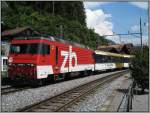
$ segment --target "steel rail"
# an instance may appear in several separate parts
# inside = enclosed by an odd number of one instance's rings
[[[1,91],[1,95],[5,95],[19,91],[25,90],[29,88],[27,87],[18,88],[10,87],[5,87],[7,88],[2,88]]]
[[[119,110],[122,109],[124,111],[122,112],[126,111],[126,113],[128,109],[127,105],[128,107],[128,97],[129,99],[130,97],[129,98],[130,95],[131,92],[132,94],[131,89],[132,91],[133,81],[128,88],[127,87],[128,91],[129,92],[125,93],[124,94],[117,109],[117,112],[121,111]],[[121,105],[123,105],[123,101],[125,101],[123,108],[122,107],[121,109]],[[133,98],[131,98],[131,99],[132,99]]]
[[[82,85],[70,90],[49,98],[40,102],[27,106],[21,109],[16,110],[19,112],[22,111],[27,111],[25,112],[31,111],[29,112],[36,111],[54,111],[52,112],[59,111],[65,111],[66,108],[71,105],[77,101],[81,98],[87,95],[104,84],[109,82],[116,78],[117,78],[129,72],[130,71],[127,70],[120,72],[107,76],[104,77],[93,81]]]

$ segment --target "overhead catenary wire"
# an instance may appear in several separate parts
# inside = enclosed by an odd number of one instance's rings
[[[140,32],[138,33],[129,33],[129,30],[125,28],[128,28],[124,26],[123,27],[120,23],[119,25],[118,22],[113,18],[113,21],[118,24],[120,27],[121,28],[125,30],[126,31],[128,31],[128,34],[119,34],[107,35],[104,36],[117,36],[118,35],[120,39],[120,44],[121,42],[121,36],[124,35],[128,35],[133,36],[137,38],[141,38],[141,47],[142,45],[142,32],[141,28],[142,30],[141,23],[141,17],[140,20]],[[101,5],[102,10],[109,14],[105,8]],[[134,34],[139,34],[139,36],[138,36]]]

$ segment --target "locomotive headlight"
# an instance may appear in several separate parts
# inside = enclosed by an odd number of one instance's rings
[[[9,66],[13,65],[11,64],[13,63],[8,63]]]
[[[12,63],[13,61],[13,57],[10,57],[8,60],[9,63]]]
[[[60,68],[57,66],[55,66],[55,70],[58,70]]]
[[[34,67],[36,65],[32,64],[31,63],[31,67]]]

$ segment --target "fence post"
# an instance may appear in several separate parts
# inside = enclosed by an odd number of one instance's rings
[[[134,84],[131,84],[129,88],[129,91],[127,95],[127,107],[126,112],[127,112],[131,111],[129,110],[132,109],[132,99],[133,93],[132,89],[133,91],[132,85]]]
[[[130,105],[129,93],[127,96],[127,108],[126,112],[129,112],[129,103]]]
[[[130,109],[132,109],[132,104],[133,92],[133,87],[131,87],[131,97],[130,101],[131,99],[130,104]]]

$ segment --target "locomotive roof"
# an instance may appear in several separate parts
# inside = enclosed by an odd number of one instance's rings
[[[129,58],[133,57],[133,55],[121,54],[114,53],[101,51],[97,50],[95,50],[95,54],[102,55],[110,56],[119,57],[124,57]]]
[[[82,44],[81,44],[74,42],[62,39],[63,38],[59,38],[51,36],[46,37],[41,36],[37,37],[17,37],[13,39],[20,40],[30,40],[39,39],[43,39],[51,41],[55,41],[60,42],[66,44],[70,44],[71,45],[80,47],[90,49],[89,47]]]

